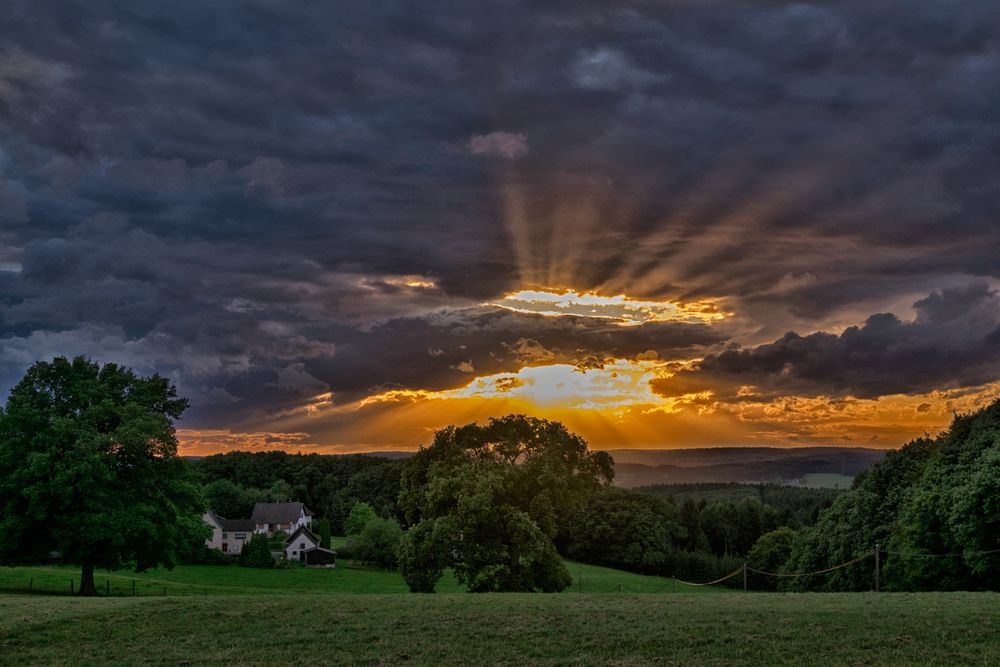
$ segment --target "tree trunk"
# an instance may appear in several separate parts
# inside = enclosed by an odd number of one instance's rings
[[[97,592],[94,580],[94,565],[89,563],[83,563],[82,568],[81,578],[78,595],[83,596],[96,596]]]

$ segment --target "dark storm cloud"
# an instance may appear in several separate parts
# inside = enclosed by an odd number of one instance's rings
[[[645,353],[667,359],[688,356],[695,350],[720,342],[722,337],[707,326],[679,323],[653,323],[624,328],[599,319],[568,316],[555,318],[513,312],[498,308],[479,307],[458,311],[446,311],[427,316],[392,319],[362,335],[344,336],[335,356],[325,362],[318,376],[327,378],[334,390],[353,393],[388,387],[437,389],[450,388],[467,382],[458,366],[467,361],[481,375],[516,370],[526,363],[538,362],[599,364],[609,358],[635,358]]]
[[[723,297],[742,329],[724,329],[749,344],[853,321],[866,323],[840,336],[806,335],[708,357],[699,374],[771,376],[775,358],[799,358],[789,388],[820,393],[820,372],[833,372],[832,390],[871,394],[977,380],[993,371],[970,367],[990,333],[952,290],[916,305],[916,321],[869,314],[938,290],[1000,278],[1000,39],[1000,9],[994,1],[852,1],[834,3],[652,2],[359,3],[10,1],[0,24],[0,384],[7,387],[36,357],[83,352],[173,374],[198,404],[216,410],[267,409],[326,387],[353,396],[385,384],[427,389],[457,385],[468,374],[501,371],[529,358],[577,362],[655,350],[663,356],[691,357],[725,336],[704,327],[663,324],[626,328],[578,319],[525,317],[477,305],[523,286],[555,286],[672,300]],[[931,359],[884,387],[853,366],[829,370],[822,361],[854,353],[880,367],[880,344],[899,365],[926,351]]]
[[[918,394],[940,389],[981,385],[1000,376],[1000,297],[985,285],[972,285],[965,288],[935,292],[913,304],[918,317],[907,323],[888,313],[872,315],[860,326],[851,326],[839,335],[819,332],[804,336],[789,332],[774,342],[750,348],[733,348],[706,356],[693,370],[681,372],[672,378],[654,381],[654,388],[667,396],[710,389],[723,400],[768,400],[782,395],[875,397],[892,394]],[[753,385],[753,393],[740,388]]]

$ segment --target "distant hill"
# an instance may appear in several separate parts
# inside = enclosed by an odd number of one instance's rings
[[[884,450],[838,447],[778,448],[767,447],[717,447],[694,449],[652,450],[623,449],[607,451],[615,458],[616,485],[628,488],[659,484],[683,484],[715,482],[795,484],[847,488],[852,478],[883,458]],[[358,455],[400,460],[413,456],[413,451],[385,450],[359,453]],[[184,456],[192,460],[201,460],[204,456]]]
[[[886,451],[861,448],[817,447],[788,449],[784,448],[743,447],[666,450],[609,450],[616,463],[616,485],[628,488],[656,484],[682,484],[716,482],[768,483],[785,484],[809,484],[825,475],[828,479],[841,479],[852,478],[882,459]]]
[[[361,455],[393,459],[405,459],[413,456],[415,452],[411,451],[387,450],[385,451],[380,451],[362,452]]]

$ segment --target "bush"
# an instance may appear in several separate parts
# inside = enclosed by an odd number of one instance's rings
[[[274,560],[271,555],[269,541],[266,535],[256,532],[244,546],[238,558],[238,564],[243,567],[262,568],[270,568],[274,566]]]
[[[226,554],[216,549],[202,545],[199,551],[188,560],[183,561],[181,564],[190,565],[230,565],[237,561],[235,557],[229,554]]]
[[[331,549],[331,528],[330,521],[325,518],[318,520],[317,524],[318,534],[320,542],[320,546],[327,549]]]
[[[269,546],[271,551],[279,551],[284,552],[289,535],[284,530],[279,529],[274,531],[270,538],[268,538]]]
[[[748,554],[747,561],[750,566],[761,571],[776,573],[781,571],[790,557],[797,532],[785,526],[761,536]],[[750,572],[750,586],[755,590],[777,590],[778,581],[773,577],[757,574]]]
[[[348,517],[344,522],[344,530],[346,535],[353,536],[360,534],[369,521],[377,516],[374,510],[369,504],[362,502],[357,502],[353,506]]]
[[[354,549],[354,556],[364,564],[379,567],[385,569],[397,569],[397,550],[402,534],[402,530],[394,520],[386,520],[376,516],[370,519],[358,535]]]

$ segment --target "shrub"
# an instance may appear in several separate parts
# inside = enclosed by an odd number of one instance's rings
[[[397,565],[397,550],[402,534],[402,530],[394,520],[386,520],[376,516],[368,521],[358,536],[354,550],[355,557],[364,564],[375,566],[386,569],[395,569]]]
[[[271,551],[269,541],[266,535],[256,532],[244,546],[238,558],[238,564],[243,567],[262,568],[269,568],[274,566],[274,561],[271,555]]]

